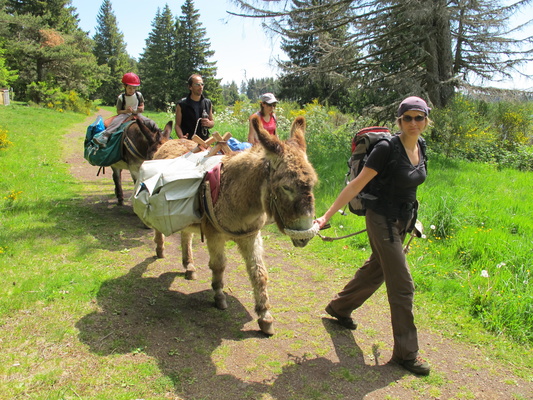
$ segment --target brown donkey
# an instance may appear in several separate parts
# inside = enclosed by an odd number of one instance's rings
[[[317,176],[306,155],[306,143],[304,138],[306,123],[303,117],[296,118],[291,127],[291,137],[286,141],[281,141],[278,137],[270,135],[264,130],[258,117],[254,116],[252,121],[261,144],[248,150],[227,155],[222,158],[222,167],[218,199],[212,208],[207,207],[201,224],[190,225],[181,231],[182,258],[187,279],[195,279],[196,275],[192,252],[192,235],[201,231],[205,237],[209,254],[209,266],[212,272],[212,285],[216,308],[227,309],[226,297],[223,291],[224,284],[223,276],[226,265],[226,258],[224,252],[225,242],[229,240],[236,242],[246,264],[247,271],[253,287],[255,302],[255,309],[261,331],[268,335],[274,334],[273,325],[273,318],[269,311],[270,306],[267,289],[268,273],[263,261],[263,249],[260,229],[266,224],[275,223],[281,232],[290,236],[295,247],[304,247],[314,235],[317,227],[313,225],[314,213],[314,203],[313,188],[317,181]],[[162,145],[154,155],[154,159],[173,158],[185,153],[178,143],[170,141]],[[164,257],[164,235],[155,230],[156,253],[158,257]]]

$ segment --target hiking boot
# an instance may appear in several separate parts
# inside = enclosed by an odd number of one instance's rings
[[[93,137],[92,142],[102,147],[106,147],[106,145],[108,141],[108,137],[105,136],[100,134],[98,134]]]
[[[329,305],[325,308],[325,310],[328,314],[336,319],[339,324],[348,329],[354,330],[357,329],[357,323],[350,317],[343,317],[338,314],[332,309],[331,305],[327,304]]]
[[[388,363],[394,363],[399,365],[411,372],[418,375],[422,375],[426,376],[429,375],[431,369],[429,363],[422,358],[418,357],[411,360],[399,360],[392,358]]]

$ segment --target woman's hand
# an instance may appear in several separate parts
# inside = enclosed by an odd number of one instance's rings
[[[325,217],[326,216],[322,216],[318,218],[313,222],[318,224],[320,229],[321,229],[325,226],[328,221]]]

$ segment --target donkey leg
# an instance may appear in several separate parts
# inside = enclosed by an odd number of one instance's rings
[[[112,167],[113,174],[112,175],[115,187],[115,193],[117,200],[117,204],[121,207],[124,203],[123,191],[122,187],[121,178],[121,174],[122,170],[114,167]]]
[[[221,235],[216,234],[207,238],[207,245],[210,257],[209,262],[209,267],[212,272],[212,288],[215,293],[214,298],[215,302],[215,306],[219,309],[223,310],[227,308],[227,304],[226,297],[223,291],[224,285],[223,277],[226,264],[226,258],[224,252],[225,242]]]
[[[193,255],[192,248],[192,243],[193,233],[184,231],[181,231],[181,240],[182,258],[182,262],[185,269],[185,278],[188,280],[196,280],[197,276],[196,269],[194,265]]]
[[[262,238],[260,232],[255,236],[249,237],[236,240],[240,251],[245,261],[249,278],[253,287],[255,302],[255,310],[258,316],[258,323],[261,331],[270,336],[274,334],[273,323],[274,319],[268,310],[270,309],[269,298],[267,289],[268,279],[268,272],[264,264],[262,257],[263,248],[262,245]]]
[[[156,245],[156,257],[159,258],[165,258],[164,251],[164,242],[165,236],[160,232],[156,230],[154,230],[154,241]]]

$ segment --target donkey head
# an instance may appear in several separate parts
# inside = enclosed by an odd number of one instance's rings
[[[264,148],[269,162],[269,176],[270,204],[267,208],[271,217],[273,217],[281,232],[286,233],[286,229],[292,231],[306,231],[312,228],[314,217],[314,200],[313,189],[317,181],[317,175],[307,158],[306,151],[305,133],[306,123],[304,117],[297,117],[292,124],[290,138],[286,141],[282,141],[277,137],[269,134],[262,126],[258,116],[252,117],[252,123],[258,135],[258,139]],[[290,237],[296,247],[304,247],[311,238]]]
[[[134,130],[136,126],[140,134],[137,132],[133,132],[131,136],[128,131],[129,140],[135,140],[134,144],[138,146],[139,153],[147,160],[151,160],[154,154],[162,144],[169,140],[172,129],[172,121],[169,121],[166,125],[163,131],[151,120],[144,121],[142,118],[138,118],[135,124],[130,125]]]

